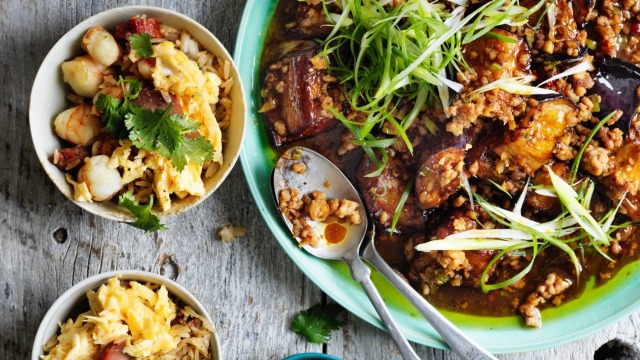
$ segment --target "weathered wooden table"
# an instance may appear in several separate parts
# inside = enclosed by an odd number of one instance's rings
[[[147,235],[126,225],[102,219],[84,211],[66,199],[47,178],[35,155],[28,128],[29,97],[32,83],[41,61],[60,36],[87,17],[113,7],[136,4],[154,5],[172,9],[190,16],[208,28],[232,51],[244,4],[243,0],[218,0],[110,1],[0,0],[0,289],[0,359],[29,359],[35,332],[46,311],[59,295],[73,285],[91,275],[111,270],[138,269],[159,273],[179,282],[196,295],[210,312],[220,336],[225,359],[279,359],[300,352],[325,352],[347,359],[398,359],[399,355],[387,334],[351,315],[345,328],[334,333],[334,338],[327,346],[313,345],[289,330],[291,319],[298,312],[322,301],[323,294],[290,260],[276,243],[255,207],[239,165],[218,191],[195,209],[167,221],[170,231]],[[634,344],[640,340],[640,313],[635,313],[615,325],[579,341],[546,350],[516,354],[500,355],[500,359],[589,359],[603,343],[615,338]],[[229,224],[247,227],[247,236],[224,244],[217,236],[218,229]],[[417,352],[424,359],[456,359],[452,352],[416,345]]]

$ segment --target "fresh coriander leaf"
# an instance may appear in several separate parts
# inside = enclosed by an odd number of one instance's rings
[[[175,114],[170,116],[168,122],[172,125],[171,129],[175,130],[180,136],[172,138],[171,133],[165,134],[164,128],[162,128],[158,138],[159,150],[161,154],[171,160],[178,171],[182,171],[187,163],[187,158],[198,165],[202,165],[204,161],[212,158],[214,150],[210,142],[202,136],[198,135],[194,137],[185,137],[184,135],[196,132],[199,128],[200,124],[187,116]]]
[[[110,109],[117,110],[117,109],[120,105],[120,100],[111,96],[107,94],[99,94],[96,103],[96,109],[100,111],[105,111],[103,110]]]
[[[122,134],[125,129],[124,118],[121,112],[121,101],[118,99],[106,94],[99,94],[96,103],[96,109],[103,112],[101,118],[101,122],[109,133],[117,136]]]
[[[118,82],[117,80],[117,85],[121,86],[125,95],[124,96],[126,100],[132,100],[138,97],[142,87],[142,82],[137,80],[131,79],[125,79],[120,76]],[[129,84],[128,90],[127,92],[126,84]]]
[[[159,151],[163,156],[168,157],[176,151],[180,145],[181,142],[187,140],[183,135],[197,130],[199,126],[196,122],[195,130],[192,123],[196,121],[188,121],[186,116],[174,114],[165,118],[165,126],[160,127],[159,129],[157,142]]]
[[[294,319],[291,326],[291,330],[305,337],[310,342],[319,344],[328,342],[331,338],[331,331],[336,330],[345,325],[346,323],[335,318],[340,314],[343,310],[338,304],[331,304],[324,306],[318,304],[305,311],[300,312]]]
[[[180,126],[184,128],[183,133],[184,134],[192,133],[196,131],[200,128],[200,123],[199,123],[195,120],[185,115],[175,114],[173,114],[169,116],[173,121],[177,122]]]
[[[150,196],[149,203],[148,205],[140,205],[133,195],[132,190],[121,195],[118,200],[119,205],[123,206],[133,214],[138,219],[135,221],[127,224],[145,231],[146,232],[153,232],[161,230],[169,230],[165,225],[160,223],[158,217],[151,213],[151,209],[153,204],[153,195]]]
[[[153,52],[150,35],[147,33],[140,34],[134,34],[129,38],[131,49],[136,51],[137,55],[143,58],[148,58],[152,56]]]
[[[125,124],[129,131],[129,138],[137,148],[152,151],[159,149],[158,148],[158,137],[164,121],[163,120],[166,114],[166,109],[149,110],[138,106],[133,106],[131,109],[132,111],[125,115]]]
[[[167,115],[171,105],[167,109],[154,111],[134,106],[133,111],[125,115],[125,124],[129,132],[129,138],[136,147],[150,151],[156,150],[171,161],[178,171],[182,171],[186,165],[188,159],[194,163],[202,165],[204,161],[212,158],[214,149],[210,142],[202,136],[196,136],[190,139],[184,135],[197,131],[199,125],[196,121],[185,116],[177,115]]]
[[[209,160],[213,157],[214,149],[210,142],[203,136],[199,135],[193,138],[187,138],[183,136],[181,141],[175,151],[168,155],[162,154],[166,157],[171,160],[172,163],[178,171],[182,171],[187,163],[187,158],[192,162],[201,166],[206,160]]]
[[[107,131],[118,138],[123,139],[128,137],[128,132],[125,123],[125,116],[136,109],[137,106],[129,101],[138,97],[142,87],[142,82],[132,79],[125,79],[120,76],[116,84],[122,88],[124,95],[124,100],[117,99],[107,94],[99,94],[96,103],[96,109],[102,111],[101,120]]]

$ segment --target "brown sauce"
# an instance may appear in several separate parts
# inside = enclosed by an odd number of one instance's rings
[[[324,236],[327,242],[333,244],[338,244],[344,240],[347,233],[347,228],[339,223],[329,223],[325,228],[324,232]]]

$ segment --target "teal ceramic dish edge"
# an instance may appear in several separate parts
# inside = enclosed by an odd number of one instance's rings
[[[276,154],[270,147],[262,128],[261,120],[257,113],[260,81],[258,71],[262,46],[270,19],[275,7],[275,1],[247,0],[235,45],[234,59],[238,67],[246,92],[248,109],[246,138],[240,155],[243,171],[256,205],[278,243],[293,261],[318,287],[351,313],[379,328],[383,328],[381,322],[359,285],[351,280],[347,268],[339,263],[316,259],[298,248],[287,229],[282,224],[272,199],[270,184],[270,174]],[[616,277],[603,286],[596,287],[593,280],[587,286],[589,291],[581,297],[560,307],[542,310],[543,327],[538,329],[525,328],[519,316],[501,317],[482,317],[442,311],[446,316],[469,336],[490,351],[496,353],[522,352],[556,346],[585,337],[610,325],[627,316],[640,307],[640,261],[622,268]],[[373,278],[390,308],[392,314],[407,338],[420,344],[443,349],[449,349],[434,329],[378,274],[374,271]]]

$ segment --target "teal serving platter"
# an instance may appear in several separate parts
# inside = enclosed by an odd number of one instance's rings
[[[350,278],[347,267],[341,263],[317,259],[299,248],[280,218],[271,194],[270,174],[277,157],[266,136],[261,117],[257,110],[261,107],[260,88],[262,80],[259,73],[260,57],[270,21],[276,7],[276,0],[247,0],[237,37],[234,56],[245,90],[248,109],[246,121],[246,134],[240,157],[243,170],[255,203],[277,242],[292,260],[321,290],[354,315],[379,328],[384,327],[360,286]],[[555,346],[579,339],[598,331],[629,315],[640,307],[640,262],[634,262],[622,268],[615,277],[604,285],[598,287],[593,279],[587,284],[583,295],[560,306],[542,310],[542,329],[526,328],[520,316],[494,317],[475,316],[447,311],[441,312],[473,339],[493,353],[503,353],[529,351]],[[374,271],[372,277],[405,336],[412,341],[428,346],[444,349],[449,348],[439,335],[401,295],[378,273]]]

